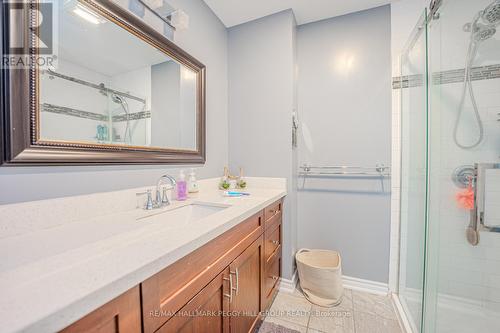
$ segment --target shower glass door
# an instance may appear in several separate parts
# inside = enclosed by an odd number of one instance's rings
[[[426,13],[424,11],[403,52],[400,60],[401,68],[401,164],[401,185],[400,212],[401,216],[400,245],[399,297],[414,331],[420,331],[422,316],[423,299],[425,230],[426,213],[427,171],[427,51]]]
[[[423,332],[484,333],[500,332],[500,232],[500,149],[500,31],[496,32],[500,18],[500,2],[491,0],[444,0],[437,12],[433,14],[428,26],[429,42],[429,166],[428,221],[423,328]]]

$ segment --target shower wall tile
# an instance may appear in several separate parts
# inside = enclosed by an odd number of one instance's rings
[[[496,293],[500,294],[498,291],[500,291],[500,288],[498,288],[498,281],[500,281],[500,275],[494,274],[490,274],[486,273],[484,279],[484,285],[489,288],[496,289]]]
[[[471,299],[473,300],[480,299],[484,299],[487,294],[487,288],[481,285],[477,285],[461,282],[453,281],[449,281],[449,294],[467,299]]]
[[[468,244],[465,237],[465,230],[469,223],[469,213],[457,207],[455,195],[459,190],[451,181],[451,174],[457,166],[479,162],[500,162],[500,66],[497,56],[487,58],[487,55],[480,56],[472,73],[473,86],[485,130],[485,141],[474,150],[464,150],[457,147],[453,140],[453,129],[463,85],[465,55],[467,45],[460,28],[456,39],[445,33],[441,35],[442,67],[431,76],[432,91],[441,90],[441,94],[430,96],[432,111],[440,116],[432,118],[433,123],[440,131],[432,133],[433,147],[439,159],[432,162],[430,171],[432,175],[432,200],[429,211],[437,230],[431,229],[437,238],[439,268],[431,267],[432,273],[438,277],[439,302],[446,300],[457,308],[476,302],[480,307],[476,310],[482,313],[486,310],[500,317],[500,233],[480,232],[480,244],[474,247]],[[407,36],[417,21],[417,17],[413,17],[400,8],[405,6],[415,11],[418,0],[403,0],[392,5],[393,87],[393,145],[393,174],[392,225],[391,232],[399,232],[399,209],[399,199],[396,194],[399,190],[394,171],[399,166],[400,136],[398,132],[400,125],[400,87],[413,87],[423,83],[419,77],[400,77],[399,68],[399,51]],[[492,189],[488,207],[490,216],[496,219],[500,212],[500,197]],[[470,99],[466,98],[462,126],[473,128],[472,105]],[[391,240],[391,258],[396,257],[392,251],[398,251],[399,235],[394,235]],[[489,179],[488,184],[493,189],[500,189],[500,176]],[[451,313],[450,308],[440,306],[438,319],[443,320],[443,313]],[[476,133],[470,130],[459,134],[466,139],[471,139]],[[470,18],[471,10],[467,10],[459,19],[460,25],[467,21],[464,17]],[[469,2],[469,6],[477,6],[477,2]],[[464,318],[457,318],[455,322],[460,323]],[[393,274],[397,277],[397,270],[393,269]]]
[[[500,302],[500,288],[496,288],[494,287],[498,287],[498,280],[489,280],[490,282],[493,286],[486,289],[486,297],[485,297],[487,302]],[[498,275],[497,278],[499,277]],[[496,285],[495,283],[496,281]]]
[[[486,301],[484,303],[484,308],[488,311],[492,312],[496,314],[500,313],[500,302],[496,302]]]
[[[442,276],[445,277],[445,280],[457,282],[464,283],[463,281],[467,281],[467,285],[482,285],[485,278],[480,270],[472,270],[466,267],[451,266],[443,263],[443,266],[441,272]]]
[[[480,301],[485,308],[490,297],[494,294],[490,287],[499,287],[498,271],[500,271],[500,256],[498,234],[486,232],[480,232],[480,244],[474,248],[465,241],[465,230],[469,221],[469,213],[458,208],[454,199],[454,195],[458,190],[449,179],[454,168],[463,164],[472,164],[478,162],[497,162],[500,154],[500,147],[498,141],[500,137],[500,125],[495,117],[495,112],[500,112],[500,101],[497,97],[500,93],[500,79],[487,79],[473,82],[480,113],[484,122],[485,134],[485,141],[475,150],[466,151],[457,147],[452,139],[454,122],[462,87],[461,83],[448,84],[441,87],[443,103],[442,117],[449,120],[442,122],[440,135],[442,175],[439,186],[441,190],[439,209],[440,237],[439,241],[441,249],[440,258],[440,263],[448,263],[447,266],[439,269],[440,292],[451,295]],[[487,201],[487,214],[496,218],[500,208],[500,200],[495,189],[500,189],[500,177],[494,177],[487,180],[490,191]],[[468,98],[465,103],[463,123],[467,126],[471,126],[473,108]],[[466,133],[470,138],[478,134],[470,131]],[[499,309],[492,305],[491,310]],[[491,223],[495,222],[489,218]]]
[[[437,72],[431,74],[429,83],[432,85],[441,85],[455,83],[460,83],[464,82],[465,70],[464,68]],[[492,65],[471,68],[471,79],[474,85],[481,81],[487,80],[491,80],[500,78],[500,64]],[[394,90],[422,86],[425,84],[425,77],[419,74],[418,75],[400,76],[393,76],[392,82],[392,86]],[[478,91],[495,93],[494,89],[482,90],[478,88]]]

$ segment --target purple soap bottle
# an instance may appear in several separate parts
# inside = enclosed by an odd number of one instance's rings
[[[176,187],[177,186],[176,190],[177,194],[177,200],[182,201],[186,200],[187,198],[187,185],[186,178],[184,172],[184,170],[181,170],[179,176],[177,183]]]

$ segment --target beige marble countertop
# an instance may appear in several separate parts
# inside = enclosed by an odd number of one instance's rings
[[[32,222],[28,215],[19,217],[17,222],[12,221],[22,233],[14,233],[7,229],[8,224],[7,217],[11,220],[31,210],[39,210],[38,219],[44,223],[42,211],[50,209],[46,205],[58,205],[56,211],[46,218],[57,219],[59,214],[72,216],[67,210],[77,211],[83,207],[73,207],[80,201],[84,202],[88,210],[92,210],[92,204],[103,205],[102,200],[95,200],[89,195],[79,201],[72,198],[2,206],[0,210],[0,228],[9,232],[0,233],[0,284],[1,288],[0,309],[0,332],[55,332],[65,327],[171,264],[264,208],[268,205],[286,195],[286,182],[282,179],[249,178],[249,196],[234,198],[223,197],[216,187],[216,180],[200,181],[200,192],[183,203],[175,201],[162,211],[167,211],[195,202],[226,206],[227,208],[190,223],[178,223],[162,220],[161,214],[145,219],[140,219],[153,212],[136,208],[105,214],[105,210],[95,208],[101,215],[73,221],[69,223],[47,221],[46,227],[30,229],[27,225]],[[118,199],[122,196],[136,195],[132,190],[106,194],[107,198]],[[161,213],[155,209],[154,214]]]

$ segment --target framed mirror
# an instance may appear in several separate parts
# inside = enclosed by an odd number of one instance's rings
[[[39,23],[49,19],[38,1],[32,1],[15,11],[7,6],[2,7],[2,17],[8,24],[2,33],[4,48],[1,55],[12,53],[12,45],[22,43],[22,51],[38,61],[23,68],[13,67],[2,69],[3,126],[2,161],[4,165],[91,164],[140,164],[205,163],[205,66],[129,11],[111,1],[87,0],[53,1],[51,38],[53,59],[40,64],[44,51],[40,46],[48,43],[40,36],[46,29]]]

